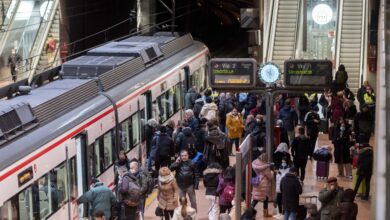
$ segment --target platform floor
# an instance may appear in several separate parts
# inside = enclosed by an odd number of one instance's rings
[[[303,190],[303,195],[314,195],[318,196],[319,191],[324,187],[325,183],[316,179],[315,172],[316,166],[315,161],[311,162],[309,159],[306,169],[306,173]],[[202,203],[205,199],[205,189],[201,180],[199,188],[196,192],[197,203],[198,207],[198,212],[197,216],[198,220],[208,220],[208,208],[207,203]],[[356,201],[358,205],[358,215],[357,219],[370,219],[371,215],[371,199],[368,201],[363,201],[358,198],[357,197]],[[160,219],[153,214],[157,205],[156,192],[154,192],[148,199],[146,203],[147,206],[145,210],[145,220]],[[330,144],[327,134],[320,134],[317,146],[328,145]],[[345,178],[338,178],[339,185],[345,188],[352,188],[352,182]],[[272,218],[263,218],[262,213],[262,205],[260,202],[256,207],[258,211],[257,218],[255,219],[274,219]],[[331,163],[330,168],[330,176],[337,176],[337,167],[335,163]],[[375,176],[371,180],[371,197],[375,190],[374,187]],[[269,204],[269,210],[272,215],[274,209],[272,204]],[[318,201],[317,207],[320,208],[320,204]],[[231,163],[233,163],[233,157],[231,157]]]

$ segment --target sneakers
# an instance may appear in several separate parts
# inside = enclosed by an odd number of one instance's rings
[[[283,219],[284,215],[279,213],[278,214],[273,216],[273,218],[278,219]]]

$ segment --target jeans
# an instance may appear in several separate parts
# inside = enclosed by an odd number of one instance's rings
[[[239,138],[235,138],[233,139],[229,139],[229,154],[232,154],[233,150],[232,152],[233,142],[235,145],[236,151],[237,153],[240,143],[239,144],[240,139]]]
[[[185,197],[187,192],[187,194],[188,194],[190,202],[191,202],[191,207],[195,209],[196,211],[197,209],[196,196],[194,188],[194,186],[192,185],[188,187],[183,189],[179,187],[179,196],[181,197]]]
[[[304,181],[305,175],[305,170],[307,163],[307,158],[305,159],[294,159],[294,165],[297,171],[297,173],[300,177],[300,180],[303,181]]]
[[[297,214],[297,212],[294,212],[285,210],[284,213],[284,220],[296,220]]]
[[[208,203],[208,208],[209,206],[208,213],[208,219],[211,220],[219,220],[220,211],[219,204],[219,198],[217,196],[207,195],[205,197]]]

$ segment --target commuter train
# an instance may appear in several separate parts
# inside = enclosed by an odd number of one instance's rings
[[[146,159],[144,139],[144,124],[149,118],[154,118],[163,123],[170,119],[177,121],[183,117],[182,110],[186,91],[194,86],[200,90],[207,89],[207,65],[209,57],[209,50],[204,44],[193,40],[191,34],[173,36],[169,33],[160,32],[149,36],[136,36],[117,42],[111,42],[91,50],[82,56],[66,62],[59,68],[61,78],[34,89],[28,94],[23,94],[0,102],[0,219],[76,219],[87,215],[87,206],[77,205],[76,199],[89,189],[91,177],[96,177],[114,190],[114,163],[119,150],[124,149],[130,158],[138,158],[144,163]]]

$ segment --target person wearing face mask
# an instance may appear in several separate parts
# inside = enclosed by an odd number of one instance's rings
[[[344,176],[344,168],[345,170],[345,176],[349,178],[352,179],[352,175],[351,158],[349,153],[349,149],[351,145],[350,141],[351,131],[350,127],[345,121],[343,118],[340,118],[338,122],[335,126],[335,130],[334,134],[333,141],[335,148],[334,153],[335,163],[337,164],[338,170],[338,174],[341,178],[342,177]]]
[[[118,183],[122,175],[120,175],[120,172],[125,172],[129,171],[130,167],[129,165],[129,161],[125,152],[126,151],[121,150],[118,155],[118,159],[116,163],[115,164],[116,175],[115,176],[115,181],[114,181],[117,186],[118,184]]]
[[[140,165],[138,160],[136,159],[132,159],[130,163],[130,173],[134,175],[136,178],[137,183],[140,187],[141,193],[141,199],[139,203],[139,211],[143,216],[145,204],[145,200],[147,196],[148,184],[147,175],[148,175],[146,170],[140,169]]]
[[[233,144],[234,142],[235,146],[237,152],[238,151],[240,139],[244,130],[245,127],[240,113],[239,114],[237,108],[233,108],[233,109],[228,115],[227,113],[226,121],[226,125],[228,132],[229,144],[229,148],[228,148],[230,156],[233,156],[232,150]]]
[[[277,219],[281,219],[283,217],[282,202],[282,193],[280,189],[280,185],[283,178],[289,171],[290,168],[287,162],[287,158],[284,157],[282,160],[280,165],[276,171],[276,194],[277,192],[276,198],[276,202],[278,209],[278,214],[274,215],[273,217]]]
[[[344,192],[343,188],[338,186],[337,179],[338,178],[332,177],[330,178],[329,178],[325,187],[319,192],[319,196],[318,198],[321,203],[321,207],[320,212],[321,220],[328,220],[332,219],[332,213],[336,210],[342,199]]]

